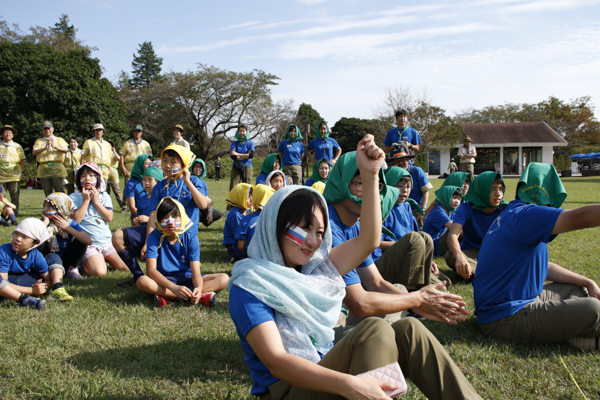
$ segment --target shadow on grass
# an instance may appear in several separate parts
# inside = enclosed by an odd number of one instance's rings
[[[80,353],[66,360],[76,368],[94,373],[98,370],[112,371],[115,376],[130,378],[166,379],[177,383],[182,381],[196,379],[217,381],[222,380],[227,380],[251,383],[240,342],[236,339],[217,338],[216,340],[196,339],[189,339],[178,341],[166,341],[150,345],[136,346],[86,352]]]

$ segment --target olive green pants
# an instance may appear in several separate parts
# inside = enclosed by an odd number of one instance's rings
[[[477,262],[479,251],[479,249],[467,249],[462,251],[470,265],[474,276],[477,266]],[[450,250],[447,250],[444,256],[445,260],[447,264],[452,270],[456,271],[456,267],[455,264],[456,260],[454,256]]]
[[[442,346],[420,321],[414,318],[403,319],[391,325],[381,318],[368,318],[351,331],[322,358],[318,365],[340,372],[355,375],[398,361],[405,377],[411,379],[428,399],[481,399]],[[325,400],[342,399],[341,396],[294,387],[281,380],[269,386],[269,393],[261,396],[261,400]]]
[[[253,167],[247,167],[245,171],[241,171],[235,168],[231,168],[230,177],[230,191],[239,183],[246,183],[251,185],[255,184],[252,182],[253,174]]]
[[[51,178],[41,178],[41,183],[46,197],[54,192],[60,192],[64,193],[64,187],[63,189],[64,179],[61,177],[53,177]]]
[[[295,185],[302,185],[302,165],[287,165],[282,167],[282,171],[286,176],[289,183]]]

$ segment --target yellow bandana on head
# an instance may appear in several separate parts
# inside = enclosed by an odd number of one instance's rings
[[[178,242],[181,244],[179,237],[193,225],[193,223],[187,215],[183,206],[180,202],[171,197],[166,197],[162,199],[157,207],[157,211],[165,200],[169,200],[176,204],[180,214],[181,220],[181,224],[180,228],[176,231],[174,233]],[[159,242],[158,248],[160,248],[164,239],[172,234],[171,232],[167,232],[161,225],[161,221],[156,218],[155,223],[156,229],[160,231],[162,235]]]
[[[167,178],[167,185],[164,187],[166,188],[172,180],[177,187],[177,180],[181,177],[184,170],[190,168],[191,165],[196,157],[191,151],[186,148],[182,146],[176,145],[171,144],[164,149],[161,153],[161,160],[163,159],[164,153],[168,150],[173,150],[178,154],[182,161],[182,167],[180,172],[169,178]]]
[[[273,194],[275,194],[275,190],[268,186],[263,184],[259,184],[254,186],[253,185],[252,201],[254,209],[263,209],[266,204]]]
[[[226,199],[226,203],[234,207],[242,208],[243,210],[247,209],[247,199],[249,190],[252,186],[248,184],[244,183],[239,183],[230,191]]]

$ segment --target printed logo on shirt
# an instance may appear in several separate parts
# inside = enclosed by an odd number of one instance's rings
[[[91,148],[90,151],[91,153],[95,153],[95,149],[93,148]]]
[[[131,153],[133,153],[134,149],[132,147],[128,147],[128,151]]]
[[[288,143],[287,148],[291,148],[292,146],[293,145],[289,144]]]
[[[6,153],[2,153],[1,155],[0,153],[0,158],[4,158],[5,154]]]
[[[185,263],[186,259],[186,257],[187,256],[183,255],[181,257],[181,262],[184,263]]]

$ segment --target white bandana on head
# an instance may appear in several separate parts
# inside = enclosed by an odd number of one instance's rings
[[[30,249],[27,250],[28,252],[34,249],[49,239],[50,236],[48,232],[44,223],[40,219],[32,218],[26,218],[15,228],[15,232],[21,233],[39,242],[33,245]]]

